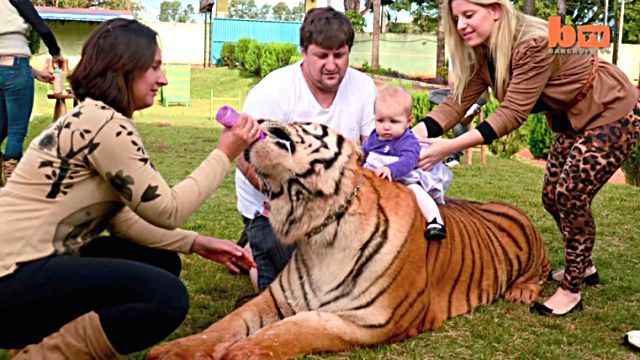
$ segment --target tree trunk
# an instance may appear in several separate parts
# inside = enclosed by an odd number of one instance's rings
[[[613,41],[612,64],[617,64],[618,59],[618,55],[619,45],[617,40],[618,36],[619,26],[619,20],[620,20],[618,12],[618,1],[613,1],[613,5],[614,21],[613,30],[611,36],[611,38]]]
[[[523,12],[526,14],[533,16],[535,16],[535,10],[536,12],[535,5],[535,0],[524,0]]]
[[[375,69],[379,68],[379,50],[380,28],[380,20],[381,0],[373,0],[373,40],[372,49],[371,68]]]
[[[566,4],[565,0],[557,0],[558,12],[558,14],[561,18],[561,23],[563,26],[565,22],[566,10]]]
[[[382,7],[381,16],[381,33],[386,33],[387,31],[387,13],[388,11],[387,6],[380,6]]]
[[[443,16],[442,16],[444,8],[444,0],[438,0],[438,19],[437,42],[437,49],[436,70],[436,74],[437,80],[443,83],[445,80],[440,69],[445,67],[445,26]]]

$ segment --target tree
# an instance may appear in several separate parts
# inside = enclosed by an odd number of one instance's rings
[[[32,0],[33,4],[36,6],[44,6],[66,8],[99,8],[115,10],[127,10],[129,6],[136,17],[144,8],[140,3],[139,0]]]
[[[380,18],[381,0],[373,0],[373,31],[372,52],[371,67],[376,70],[379,66],[379,52],[380,30]]]
[[[273,6],[272,10],[274,18],[274,19],[282,21],[288,21],[290,16],[291,16],[291,10],[286,3],[282,2],[279,2]]]
[[[271,11],[271,6],[267,4],[264,5],[260,8],[258,8],[254,0],[231,0],[229,10],[229,14],[231,18],[261,19],[267,19]]]
[[[443,16],[444,10],[444,0],[438,0],[438,19],[437,42],[437,46],[436,69],[437,79],[443,84],[447,79],[443,78],[443,74],[444,72],[440,70],[445,67],[445,25]]]
[[[183,9],[179,0],[172,1],[164,0],[160,5],[160,10],[158,20],[164,22],[178,22],[182,23],[191,22],[195,21],[191,18],[195,13],[193,6],[189,4]]]

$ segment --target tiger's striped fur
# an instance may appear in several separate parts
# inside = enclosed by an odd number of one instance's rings
[[[269,136],[253,146],[248,158],[263,178],[271,194],[271,223],[280,240],[298,245],[290,262],[271,286],[257,297],[201,333],[163,345],[151,351],[150,359],[211,357],[224,359],[285,358],[314,352],[343,351],[357,347],[401,340],[438,327],[449,317],[471,312],[477,306],[490,303],[504,295],[509,301],[528,303],[537,299],[549,269],[549,262],[539,233],[524,213],[510,205],[449,199],[440,209],[447,225],[448,237],[440,243],[423,239],[424,221],[411,192],[404,186],[378,178],[374,173],[359,166],[362,154],[353,143],[325,127],[317,124],[285,124],[277,122],[263,122],[261,126]],[[346,200],[361,182],[361,186],[350,203]],[[346,212],[340,216],[338,209],[348,203]],[[291,156],[282,141],[291,142]],[[336,220],[329,223],[325,220],[337,213]]]

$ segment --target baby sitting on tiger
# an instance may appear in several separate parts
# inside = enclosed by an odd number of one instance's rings
[[[412,97],[407,91],[400,87],[394,86],[386,86],[378,90],[375,106],[375,129],[364,143],[362,149],[366,158],[364,166],[373,169],[378,176],[403,183],[414,193],[419,207],[427,223],[424,238],[432,240],[443,240],[446,236],[446,230],[440,213],[436,203],[444,204],[444,195],[452,180],[452,172],[441,162],[428,171],[415,169],[419,159],[421,145],[410,129],[410,124],[413,119],[412,108]]]

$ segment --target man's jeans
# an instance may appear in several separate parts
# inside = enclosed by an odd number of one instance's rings
[[[258,276],[258,284],[260,291],[266,289],[270,284],[284,268],[289,261],[296,247],[295,245],[283,245],[277,239],[267,217],[256,215],[254,219],[250,219],[243,216],[243,221],[245,225],[248,238],[254,260],[257,264]]]
[[[22,155],[24,140],[26,136],[28,128],[34,100],[34,77],[29,62],[29,58],[15,58],[13,66],[6,66],[0,65],[0,146],[6,137],[7,141],[4,157],[6,159],[19,159]]]

